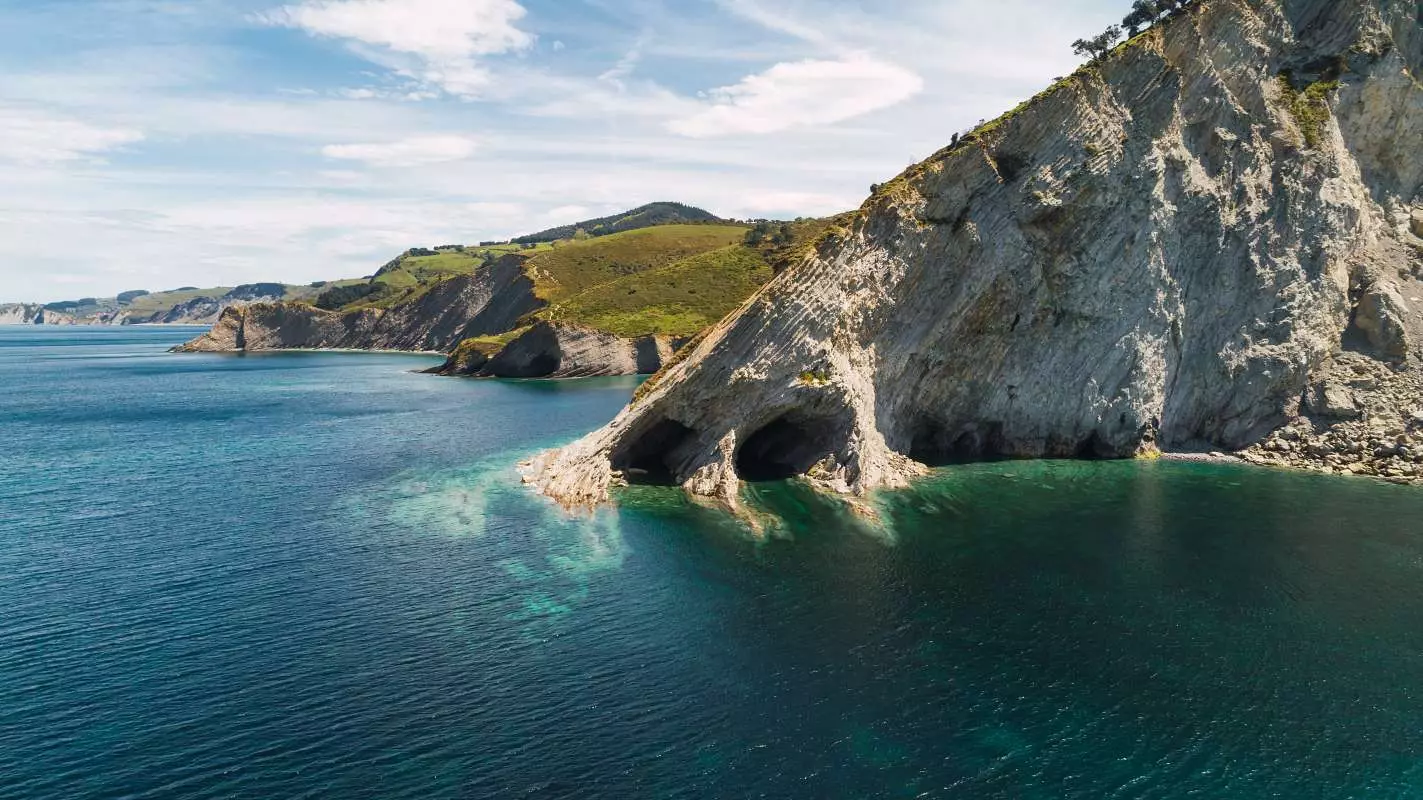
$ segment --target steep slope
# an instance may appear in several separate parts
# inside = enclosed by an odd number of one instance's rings
[[[42,319],[43,307],[39,305],[29,304],[2,304],[0,308],[0,324],[7,325],[27,325],[36,324],[37,318]]]
[[[596,375],[649,374],[660,369],[673,349],[730,311],[769,279],[773,273],[762,252],[742,244],[748,231],[743,226],[671,225],[566,243],[531,259],[524,267],[535,283],[535,292],[546,305],[526,321],[533,326],[508,336],[464,342],[437,374],[495,377],[584,377]]]
[[[528,480],[568,506],[602,502],[616,480],[662,481],[735,505],[740,481],[805,475],[822,487],[855,493],[902,484],[931,463],[965,457],[1123,457],[1181,447],[1248,448],[1287,424],[1306,440],[1307,463],[1337,471],[1317,439],[1333,428],[1329,384],[1345,381],[1393,451],[1365,468],[1417,475],[1413,410],[1423,406],[1417,378],[1423,329],[1420,242],[1411,230],[1423,177],[1423,37],[1416,3],[1399,0],[1210,0],[1157,27],[878,189],[852,221],[709,332],[608,427],[528,465]]]
[[[473,273],[440,281],[388,308],[365,307],[344,311],[329,311],[303,303],[258,303],[227,308],[211,331],[177,348],[175,352],[216,352],[294,349],[368,349],[373,350],[448,351],[467,338],[498,333],[514,328],[517,320],[540,306],[541,301],[533,295],[533,283],[523,274],[523,257],[506,256]]]
[[[413,249],[392,260],[370,278],[315,287],[307,302],[285,303],[258,302],[225,311],[212,331],[177,349],[184,352],[298,349],[379,349],[454,352],[439,374],[523,377],[565,377],[657,371],[673,347],[722,316],[772,276],[761,250],[744,245],[747,225],[668,224],[590,238],[541,244]],[[496,358],[504,345],[512,349],[502,358]]]
[[[676,349],[686,343],[684,338],[662,335],[625,337],[582,326],[541,321],[531,326],[502,336],[470,339],[461,344],[442,367],[429,371],[434,374],[510,378],[572,378],[656,373],[667,363]]]

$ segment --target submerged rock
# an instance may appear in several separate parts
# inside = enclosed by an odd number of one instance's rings
[[[1373,387],[1349,384],[1365,415],[1416,409],[1420,318],[1405,297],[1421,297],[1419,251],[1406,240],[1419,209],[1423,162],[1423,36],[1412,0],[1216,0],[1200,3],[878,189],[856,218],[706,335],[607,427],[528,464],[527,480],[567,506],[604,502],[611,485],[629,476],[673,484],[735,505],[740,479],[806,475],[820,486],[853,493],[902,484],[933,462],[962,457],[1127,457],[1162,447],[1245,451],[1299,417],[1305,389],[1336,374],[1345,353],[1404,376]],[[1301,96],[1321,98],[1322,109],[1300,112]],[[1305,446],[1304,463],[1328,466]]]

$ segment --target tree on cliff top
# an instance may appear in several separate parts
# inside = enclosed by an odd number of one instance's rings
[[[1108,53],[1116,42],[1121,38],[1122,30],[1120,26],[1112,25],[1099,35],[1090,39],[1079,39],[1072,44],[1073,50],[1077,55],[1089,57],[1093,60],[1099,60]]]

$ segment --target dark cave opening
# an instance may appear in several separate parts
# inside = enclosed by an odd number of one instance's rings
[[[622,472],[625,480],[630,484],[641,485],[674,486],[679,483],[679,477],[669,458],[673,452],[695,436],[693,429],[674,420],[663,419],[641,434],[629,439],[618,447],[612,455],[611,462],[613,468]]]
[[[735,462],[736,470],[740,478],[749,482],[764,482],[784,480],[805,474],[817,463],[835,451],[842,441],[845,430],[845,421],[834,417],[822,416],[809,416],[793,413],[778,418],[760,429],[746,440],[737,451]]]
[[[1116,454],[1110,446],[1104,441],[1098,432],[1094,430],[1084,439],[1080,441],[1076,447],[1073,457],[1079,460],[1105,460],[1115,458]]]
[[[978,423],[951,428],[932,418],[921,419],[914,427],[908,457],[932,467],[987,461],[1000,460],[1006,457],[1003,439],[1003,422]]]

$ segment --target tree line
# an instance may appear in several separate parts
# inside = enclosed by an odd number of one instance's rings
[[[1196,0],[1135,0],[1130,11],[1123,19],[1120,25],[1112,25],[1095,37],[1078,39],[1072,43],[1073,53],[1083,57],[1088,57],[1093,61],[1099,60],[1109,53],[1125,33],[1130,39],[1159,21],[1166,19],[1191,5]]]

